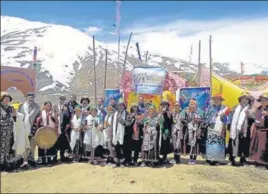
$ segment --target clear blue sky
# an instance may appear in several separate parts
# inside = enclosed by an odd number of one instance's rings
[[[245,1],[235,2],[229,1],[221,2],[203,1],[205,2],[175,1],[123,1],[121,8],[121,28],[126,28],[128,25],[137,23],[148,19],[149,22],[157,18],[155,22],[163,23],[173,19],[190,19],[207,20],[216,19],[224,17],[237,17],[246,16],[251,17],[268,16],[268,2]],[[19,17],[32,20],[67,25],[81,29],[91,26],[105,27],[107,31],[112,31],[115,20],[115,1],[32,1],[1,1],[1,14],[4,15]]]

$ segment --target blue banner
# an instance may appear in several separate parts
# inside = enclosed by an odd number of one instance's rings
[[[109,104],[111,99],[114,99],[117,103],[119,99],[122,98],[122,94],[120,90],[121,89],[106,89],[105,92],[105,94],[104,107],[107,107]]]
[[[140,94],[152,94],[161,95],[163,91],[166,75],[166,71],[164,68],[156,67],[135,67],[133,71],[133,84],[135,93]]]
[[[189,103],[189,100],[192,98],[196,99],[198,105],[198,109],[204,111],[209,106],[210,102],[210,87],[196,87],[194,88],[181,88],[179,93],[179,97],[182,110],[187,107],[188,107]]]

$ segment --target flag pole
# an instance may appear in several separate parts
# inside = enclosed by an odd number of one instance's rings
[[[95,44],[95,36],[93,36],[93,66],[94,80],[94,89],[95,101],[95,105],[97,105],[97,93],[96,78],[96,59]]]
[[[104,83],[104,91],[106,89],[106,85],[107,75],[107,69],[108,61],[107,63],[108,57],[108,51],[109,50],[105,49],[105,70],[104,74],[105,72]]]
[[[212,37],[210,34],[209,41],[209,57],[210,71],[210,94],[212,97],[212,85],[213,87],[212,82],[212,77],[213,79],[212,74]]]
[[[126,60],[129,46],[132,36],[133,33],[131,32],[129,37],[127,45],[124,59],[123,68],[123,72],[122,77],[123,77],[125,72]]]
[[[147,50],[145,58],[145,66],[147,66],[148,58],[148,54],[149,54]]]
[[[201,40],[199,40],[198,55],[198,85],[200,88],[201,76]]]

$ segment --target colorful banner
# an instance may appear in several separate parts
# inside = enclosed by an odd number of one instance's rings
[[[198,87],[194,88],[181,88],[180,91],[180,102],[182,109],[188,107],[190,99],[192,98],[196,99],[198,105],[198,109],[199,109],[203,111],[209,106],[210,102],[210,87]]]
[[[104,107],[107,107],[110,102],[111,99],[114,99],[117,103],[119,99],[122,98],[122,94],[120,90],[121,89],[105,89],[105,94]]]
[[[16,89],[20,91],[26,96],[27,93],[31,92],[35,92],[36,84],[36,74],[35,70],[30,69],[26,68],[21,68],[5,66],[1,66],[1,91],[4,91],[11,87],[16,87]]]
[[[129,93],[128,94],[128,99],[127,103],[128,109],[129,110],[133,103],[136,104],[138,103],[138,98],[139,96],[143,96],[144,98],[145,103],[151,101],[156,107],[158,110],[161,100],[161,96],[159,95],[148,95],[144,94],[140,95],[133,93],[135,92],[131,92]]]
[[[233,108],[234,106],[238,104],[238,98],[244,90],[234,84],[223,78],[217,75],[213,74],[212,85],[212,95],[213,95],[221,93],[225,99],[223,102],[224,105],[230,107],[228,108]]]
[[[164,68],[154,67],[135,67],[133,71],[132,79],[133,81],[134,91],[138,94],[150,94],[161,95],[163,90],[164,84],[165,83],[166,71]]]

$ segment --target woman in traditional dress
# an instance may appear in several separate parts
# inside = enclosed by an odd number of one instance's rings
[[[105,116],[104,123],[104,128],[103,132],[104,140],[104,146],[103,144],[104,152],[108,153],[107,154],[107,160],[106,162],[108,166],[113,164],[114,163],[113,159],[115,154],[114,152],[115,152],[114,148],[112,145],[112,140],[113,134],[112,123],[113,119],[114,109],[112,105],[108,105],[106,108],[106,111],[107,115]]]
[[[268,168],[268,90],[262,94],[257,101],[261,104],[256,111],[255,122],[252,126],[251,131],[251,136],[250,155],[250,160],[254,161],[258,164],[262,165],[266,165],[267,170]]]
[[[83,151],[83,142],[81,137],[82,125],[82,113],[80,105],[76,105],[74,109],[74,114],[72,118],[71,125],[72,131],[71,129],[70,141],[70,145],[73,155],[72,157],[74,162],[78,162],[81,159]]]
[[[67,161],[67,157],[65,156],[65,152],[68,151],[70,155],[70,140],[71,121],[71,114],[70,109],[67,102],[66,101],[63,105],[62,110],[61,108],[59,116],[60,118],[60,125],[61,133],[58,140],[57,144],[59,145],[57,147],[60,151],[60,157],[62,162],[63,162]]]
[[[230,109],[222,104],[224,100],[222,94],[216,94],[216,95],[212,97],[212,103],[207,109],[204,114],[204,123],[206,127],[207,131],[206,151],[206,155],[207,163],[211,165],[215,165],[219,162],[224,161],[226,156],[225,151],[225,133],[226,125],[228,121],[228,116],[230,112]]]
[[[190,158],[188,164],[191,165],[192,165],[196,164],[196,160],[198,153],[199,148],[198,147],[198,141],[200,140],[201,128],[201,118],[203,114],[198,108],[198,107],[197,103],[195,99],[190,99],[189,106],[184,109],[180,114],[183,124],[186,128],[187,139],[189,148],[190,148],[189,152]]]
[[[175,104],[175,110],[173,114],[173,118],[172,135],[173,150],[174,154],[174,161],[173,163],[179,164],[180,162],[180,157],[182,152],[182,148],[183,138],[184,137],[183,132],[183,127],[181,122],[180,113],[181,109],[180,104],[181,103],[177,102]]]
[[[14,122],[13,118],[14,114],[11,107],[7,104],[12,101],[12,97],[7,93],[3,92],[1,92],[0,112],[1,113],[0,116],[1,144],[1,159],[0,163],[1,167],[1,171],[5,169],[5,167],[6,163],[10,156],[10,149],[12,145],[11,146],[13,139],[12,141],[12,137],[14,126]]]
[[[115,155],[114,159],[115,163],[113,166],[114,167],[122,167],[126,166],[124,164],[125,159],[124,156],[124,149],[123,151],[124,145],[123,147],[124,143],[125,130],[127,114],[126,107],[123,100],[121,99],[120,99],[117,104],[117,109],[114,114],[113,119],[113,138],[112,142],[114,147],[115,147]]]
[[[173,121],[173,117],[169,109],[170,105],[168,101],[163,101],[160,105],[161,108],[160,113],[161,129],[161,136],[160,151],[160,155],[162,155],[161,161],[164,165],[165,164],[169,163],[167,156],[168,154],[172,153],[173,149],[171,143],[171,134]]]
[[[87,123],[87,127],[85,133],[84,142],[85,150],[89,155],[90,153],[90,163],[96,165],[99,163],[102,156],[103,134],[102,127],[100,124],[100,120],[97,114],[97,108],[95,107],[91,107],[90,112],[91,114],[88,115],[86,119]]]
[[[160,136],[161,130],[159,122],[159,117],[156,111],[156,107],[154,105],[150,105],[152,106],[148,109],[148,116],[145,117],[142,121],[144,127],[143,130],[143,139],[141,151],[142,153],[142,163],[141,167],[144,167],[149,165],[154,166],[158,163],[159,163],[159,146]]]
[[[80,103],[82,111],[82,123],[83,129],[86,129],[87,122],[86,119],[89,114],[90,108],[90,100],[87,96],[83,96],[80,101]],[[85,147],[83,147],[83,151],[82,158],[84,159],[88,159],[87,153],[86,152]],[[80,132],[81,140],[83,143],[84,135],[85,131],[83,130]]]
[[[38,129],[45,126],[53,128],[58,135],[58,113],[56,109],[52,110],[52,104],[49,100],[44,103],[44,107],[42,111],[41,110],[41,115],[37,118],[36,123],[37,129]],[[38,153],[39,161],[43,164],[47,164],[56,163],[57,161],[57,156],[56,143],[55,145],[47,150],[39,148],[38,149]]]
[[[140,148],[139,143],[140,138],[139,135],[140,134],[139,130],[139,126],[137,122],[137,120],[139,109],[137,104],[133,103],[131,106],[130,110],[130,114],[127,115],[125,131],[124,140],[124,149],[125,165],[132,165],[133,163],[133,159],[135,160],[134,163],[137,164],[137,161]],[[132,150],[134,151],[136,157],[132,158]]]
[[[250,97],[248,92],[243,92],[239,98],[238,97],[239,104],[235,107],[233,109],[230,115],[231,124],[230,125],[230,138],[228,148],[229,157],[230,165],[236,165],[235,160],[236,157],[240,157],[240,164],[243,165],[247,163],[246,158],[249,157],[250,134],[250,126],[249,122],[250,116],[249,112],[253,103],[254,102],[252,98]]]

